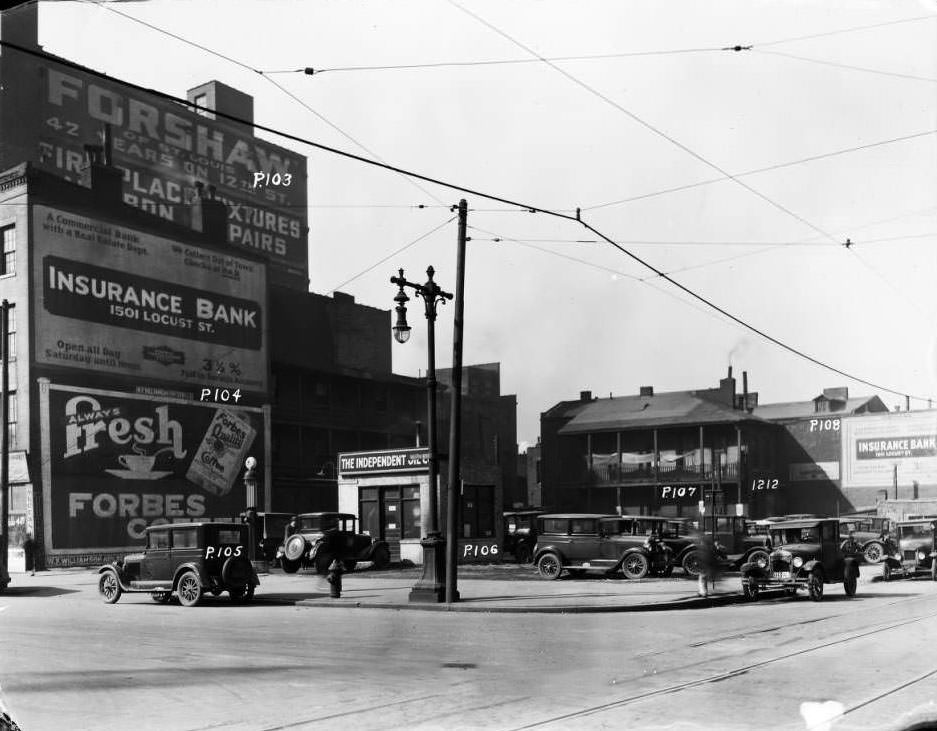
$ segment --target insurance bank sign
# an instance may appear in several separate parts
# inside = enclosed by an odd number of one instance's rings
[[[266,279],[265,264],[173,241],[49,207],[35,205],[33,216],[36,363],[68,367],[180,384],[226,386],[257,392],[267,391],[267,366],[265,337]]]
[[[367,475],[393,473],[407,473],[424,472],[428,470],[429,459],[428,450],[424,448],[387,450],[339,454],[339,478]]]

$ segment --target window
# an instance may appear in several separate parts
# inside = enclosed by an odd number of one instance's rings
[[[550,518],[552,519],[542,519],[542,533],[566,535],[568,531],[568,521],[565,519]]]
[[[571,522],[571,533],[575,535],[578,534],[596,534],[596,519],[573,519]]]
[[[462,537],[468,538],[494,537],[494,485],[463,485],[462,496],[462,513],[463,533]]]
[[[16,358],[15,336],[16,324],[15,307],[10,306],[8,310],[8,334],[7,341],[8,359],[12,360]]]
[[[381,537],[380,524],[379,493],[379,488],[362,488],[360,492],[359,507],[359,513],[362,533],[377,538]]]
[[[0,275],[15,274],[15,226],[9,226],[4,228],[0,229],[0,235],[2,235],[3,259]]]
[[[167,530],[150,531],[148,535],[148,549],[168,549],[170,544],[169,541],[169,531]]]
[[[8,418],[7,423],[9,444],[14,444],[16,437],[17,411],[17,395],[15,390],[7,392],[8,398]]]
[[[421,538],[421,514],[419,488],[418,486],[405,486],[403,489],[401,511],[401,518],[403,527],[402,532],[402,538],[406,539],[411,538]]]
[[[209,107],[207,94],[199,94],[194,96],[193,102],[196,106],[195,112],[204,117],[214,118],[214,116],[211,112]]]
[[[173,538],[173,544],[174,548],[198,548],[197,535],[197,528],[178,529],[174,531]]]

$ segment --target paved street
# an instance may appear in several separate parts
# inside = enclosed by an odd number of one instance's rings
[[[10,594],[0,597],[0,682],[4,701],[25,731],[49,729],[231,729],[258,730],[321,728],[752,728],[806,728],[801,704],[837,703],[847,712],[833,728],[898,728],[901,717],[937,697],[937,660],[919,649],[937,642],[937,585],[927,580],[878,582],[874,567],[864,567],[857,598],[845,599],[840,586],[831,587],[822,603],[782,598],[680,611],[572,614],[403,611],[347,607],[312,607],[262,601],[245,607],[210,598],[194,609],[154,604],[147,595],[125,595],[117,605],[104,605],[97,596],[95,575],[83,572],[15,576]],[[576,590],[588,598],[609,582],[591,579],[571,582],[501,581],[504,595],[523,585],[542,593]],[[289,587],[288,600],[325,594],[324,582],[312,575],[280,576],[266,584]],[[690,582],[677,579],[615,583],[619,590],[659,591],[654,585],[676,584],[682,592]],[[359,576],[354,586],[379,588],[386,580]],[[471,596],[474,581],[466,579],[462,591]]]

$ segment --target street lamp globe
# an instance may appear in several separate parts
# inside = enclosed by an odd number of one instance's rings
[[[398,304],[395,309],[397,314],[397,319],[393,328],[393,332],[395,340],[402,344],[407,342],[410,336],[411,329],[407,322],[406,315],[406,302],[410,300],[401,287],[394,299]]]

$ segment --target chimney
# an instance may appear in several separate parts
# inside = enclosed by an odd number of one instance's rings
[[[215,189],[213,185],[206,186],[200,181],[195,183],[199,195],[193,203],[192,214],[192,226],[196,231],[200,231],[214,243],[228,244],[227,228],[228,214],[226,205],[220,200],[215,198]]]
[[[89,186],[92,190],[95,202],[104,205],[115,205],[123,202],[123,174],[122,170],[112,165],[112,137],[110,124],[105,124],[103,128],[103,144],[85,144],[84,148],[88,158],[88,166],[82,176],[82,183]]]
[[[752,412],[753,408],[749,404],[748,379],[747,375],[747,371],[743,371],[743,397],[742,408],[750,413]]]
[[[643,397],[651,397],[654,395],[653,386],[642,386],[639,391],[639,395]]]
[[[591,390],[585,390],[580,392],[580,402],[590,402],[592,399],[592,394]]]
[[[737,408],[736,389],[736,384],[735,380],[732,376],[732,367],[728,366],[728,377],[719,381],[719,395],[722,402],[732,408]]]

